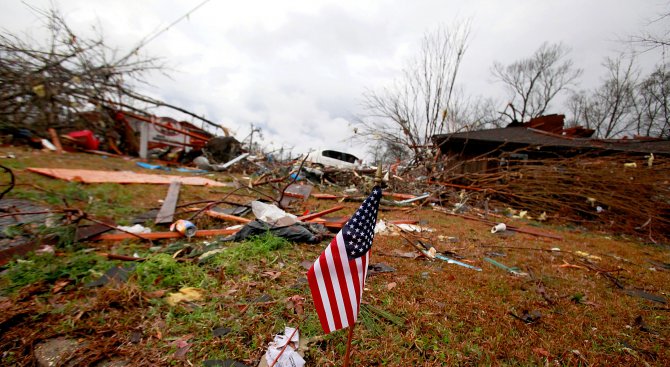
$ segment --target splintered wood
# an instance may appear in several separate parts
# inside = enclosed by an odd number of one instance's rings
[[[163,184],[168,185],[173,181],[177,181],[184,185],[221,187],[226,186],[224,183],[218,182],[207,178],[169,175],[146,174],[129,171],[110,171],[92,170],[70,169],[46,168],[28,168],[29,171],[47,176],[64,180],[86,183],[108,183],[131,184]]]

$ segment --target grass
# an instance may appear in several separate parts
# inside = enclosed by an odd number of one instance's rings
[[[167,254],[158,254],[148,258],[146,261],[139,263],[135,271],[138,282],[142,289],[149,290],[171,288],[193,287],[204,288],[211,286],[215,284],[215,280],[209,276],[205,270],[193,264],[187,263],[180,263]]]
[[[108,268],[115,264],[97,255],[80,252],[76,252],[67,257],[63,256],[56,256],[52,254],[33,255],[10,263],[6,271],[0,279],[3,285],[2,290],[3,294],[11,294],[23,287],[39,282],[53,283],[58,280],[67,280],[71,281],[75,284],[80,284],[100,275]]]
[[[274,236],[268,232],[260,236],[253,237],[247,241],[226,248],[221,252],[205,259],[207,264],[211,267],[218,268],[223,268],[227,275],[237,275],[243,273],[243,265],[251,263],[258,264],[262,262],[265,265],[270,265],[278,259],[277,251],[281,254],[281,250],[286,250],[289,246],[289,242],[282,238]]]
[[[500,236],[491,234],[487,225],[446,216],[425,208],[408,213],[392,210],[380,212],[384,219],[422,218],[436,232],[424,234],[437,249],[454,251],[484,270],[478,272],[442,262],[391,256],[394,250],[409,251],[413,249],[397,236],[376,236],[370,261],[387,263],[397,271],[369,276],[363,296],[364,304],[355,329],[353,366],[415,366],[470,365],[517,366],[641,365],[660,366],[670,365],[668,314],[667,306],[624,294],[603,275],[606,271],[628,286],[668,298],[670,271],[652,267],[648,260],[670,262],[668,247],[607,233],[541,224],[540,230],[562,234],[564,241],[522,235]],[[305,357],[309,366],[340,366],[347,341],[347,330],[324,335],[312,303],[301,262],[313,262],[328,242],[317,245],[294,244],[268,234],[237,243],[198,239],[154,242],[153,247],[139,241],[72,244],[69,228],[16,227],[5,229],[5,234],[27,233],[58,238],[57,254],[32,254],[24,262],[12,261],[0,275],[0,308],[0,342],[2,365],[28,365],[32,362],[28,346],[57,335],[88,341],[92,347],[88,362],[97,354],[121,356],[137,365],[201,365],[205,359],[232,359],[256,366],[273,337],[287,326],[300,326],[302,335],[311,341]],[[157,206],[167,187],[146,185],[85,185],[49,179],[20,170],[30,166],[135,169],[132,162],[82,155],[68,155],[54,159],[52,154],[19,152],[16,160],[7,161],[15,170],[18,185],[7,197],[32,199],[46,205],[73,206],[126,224],[136,214]],[[148,260],[138,264],[128,282],[91,289],[81,286],[117,264],[93,253],[93,248],[105,253],[139,254]],[[169,306],[160,291],[173,292],[186,285],[203,289],[205,299]],[[180,202],[224,198],[226,190],[181,186]],[[482,260],[491,250],[505,255],[494,260],[533,274],[534,278],[514,276]],[[540,312],[541,319],[529,325],[511,316],[510,312],[520,315],[524,310]],[[186,339],[190,345],[185,359],[175,358],[175,340]],[[334,203],[312,200],[293,212],[329,208]],[[221,228],[225,224],[197,217],[198,228]],[[585,251],[602,258],[589,264],[572,252]],[[287,298],[302,297],[303,312],[298,314]],[[214,327],[229,327],[231,332],[220,338],[211,334]],[[550,305],[538,292],[539,280],[554,302]],[[200,262],[198,256],[215,248],[221,251]],[[350,215],[357,203],[346,203],[342,215]],[[62,291],[53,292],[57,281],[70,281]],[[457,242],[439,240],[438,235],[457,237]],[[536,251],[558,247],[564,252]],[[132,341],[132,334],[140,334],[139,342]],[[235,198],[244,203],[251,198],[242,196]],[[561,267],[567,263],[583,268]],[[602,271],[588,270],[586,264]]]

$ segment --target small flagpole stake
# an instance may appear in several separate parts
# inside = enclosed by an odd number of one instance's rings
[[[349,367],[349,360],[351,348],[351,343],[352,341],[355,324],[354,322],[349,328],[348,333],[347,347],[346,349],[344,362],[343,367]]]
[[[383,175],[382,161],[380,160],[378,163],[377,167],[377,171],[374,180],[374,184],[380,186],[380,188],[382,183],[383,177],[382,179]]]

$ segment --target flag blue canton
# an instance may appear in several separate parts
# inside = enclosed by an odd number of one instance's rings
[[[352,217],[349,220],[343,228],[342,235],[347,255],[350,261],[364,255],[370,249],[374,235],[374,230],[377,218],[378,207],[382,194],[381,188],[375,187],[370,195],[362,204]]]

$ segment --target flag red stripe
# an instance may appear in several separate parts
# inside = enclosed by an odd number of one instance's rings
[[[340,247],[345,245],[338,242],[336,238],[331,244],[334,262],[336,265],[336,270],[339,283],[339,290],[336,290],[340,293],[343,300],[346,316],[347,317],[346,326],[351,325],[354,321],[354,312],[351,305],[351,301],[349,295],[349,288],[345,276],[343,267],[345,266],[349,267],[351,263],[347,258],[342,259],[340,255]],[[344,321],[342,325],[346,325]],[[344,252],[346,255],[346,250]]]
[[[320,257],[319,260],[322,270],[325,285],[330,305],[331,310],[331,314],[333,317],[335,328],[334,330],[338,330],[342,328],[342,324],[339,313],[339,308],[336,301],[335,294],[334,286],[330,274],[330,269],[326,260],[326,256]],[[324,253],[329,252],[332,258],[332,247],[334,239],[324,252]],[[322,293],[325,290],[321,290]]]
[[[356,260],[351,260],[350,263],[352,274],[352,281],[356,298],[356,304],[360,306],[361,296],[360,298],[361,293],[360,274],[360,269]],[[356,313],[357,314],[358,313],[358,309],[357,308]]]
[[[321,291],[318,285],[313,265],[308,271],[307,277],[313,300],[317,313],[319,319],[323,330],[327,333],[329,332],[329,328],[326,313],[323,304],[321,296]],[[324,256],[323,252],[319,257],[319,259]]]

